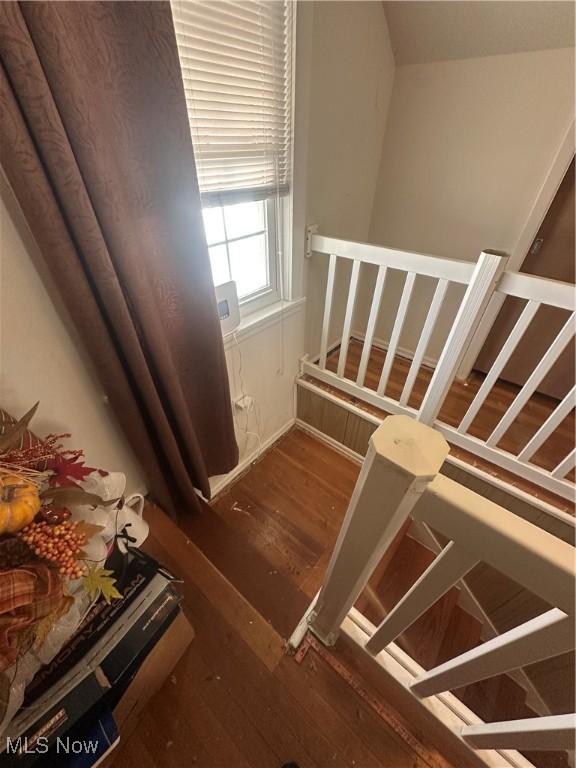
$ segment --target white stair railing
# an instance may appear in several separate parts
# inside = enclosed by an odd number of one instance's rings
[[[317,599],[310,623],[315,633],[327,644],[334,642],[342,621],[354,604],[379,561],[394,539],[428,484],[435,478],[449,450],[448,445],[439,433],[407,417],[399,416],[394,419],[394,430],[390,429],[389,420],[374,433],[347,511],[324,582]],[[383,486],[382,477],[387,480]]]
[[[343,622],[357,614],[353,606],[380,560],[408,517],[422,521],[450,541],[408,592],[362,643],[362,649],[378,660],[396,645],[392,642],[479,562],[487,563],[553,606],[549,611],[430,670],[418,672],[405,686],[417,699],[424,699],[567,652],[575,647],[575,548],[439,473],[449,447],[438,431],[404,415],[388,417],[372,436],[369,451],[361,471],[322,586],[306,617],[307,627],[327,645],[335,644]],[[566,749],[574,747],[574,715],[485,724],[464,719],[457,735],[469,745],[479,749]],[[501,752],[502,765],[528,765],[522,758]],[[458,710],[453,698],[450,709]],[[293,643],[301,641],[301,630]]]
[[[574,734],[576,730],[576,715],[572,714],[556,715],[537,718],[527,718],[522,720],[498,722],[488,724],[463,727],[462,732],[462,738],[475,749],[495,748],[500,749],[547,750],[561,749],[569,751],[574,749]]]
[[[314,234],[310,237],[313,252],[329,254],[329,266],[318,360],[303,362],[303,372],[344,392],[392,414],[407,414],[436,427],[452,444],[568,500],[574,500],[574,483],[566,477],[576,465],[576,452],[568,453],[554,468],[546,469],[533,462],[535,454],[576,405],[576,389],[572,389],[516,455],[502,448],[500,442],[572,339],[576,328],[576,293],[573,285],[525,274],[505,272],[506,256],[492,251],[482,252],[476,264],[360,243],[349,242]],[[438,417],[461,363],[489,302],[495,296],[512,296],[526,301],[526,306],[459,424],[447,424]],[[499,422],[484,440],[469,433],[474,421],[486,406],[487,397],[542,306],[554,307],[567,313],[565,323]],[[433,334],[443,314],[445,300],[449,286],[456,284],[467,288],[418,411],[408,404]],[[382,298],[390,270],[404,273],[405,279],[389,340],[385,342],[386,354],[378,385],[373,389],[366,386],[366,376],[381,312]],[[358,370],[352,379],[345,375],[351,337],[361,338],[354,326],[362,264],[378,265],[378,272],[373,289]],[[400,349],[401,336],[409,317],[419,276],[436,279],[436,285],[414,351]],[[334,328],[333,315],[337,269],[340,262],[353,262],[342,329]],[[412,361],[399,398],[392,396],[389,385],[395,359],[398,354],[408,355]],[[336,371],[328,370],[328,356],[335,340],[339,350]]]

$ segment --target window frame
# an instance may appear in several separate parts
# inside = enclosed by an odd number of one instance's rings
[[[265,234],[266,246],[267,268],[268,285],[251,293],[244,297],[238,299],[240,314],[241,318],[281,300],[281,276],[279,252],[278,227],[278,221],[283,214],[284,202],[286,198],[273,196],[263,200],[264,205],[265,223],[265,228],[239,237],[228,238],[209,244],[208,248],[242,240],[261,234]],[[219,206],[205,206],[224,208],[235,203],[223,203]],[[230,280],[234,280],[229,262]],[[258,200],[248,201],[244,202],[258,202]]]

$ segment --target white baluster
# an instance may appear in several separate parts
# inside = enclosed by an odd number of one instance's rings
[[[337,256],[333,254],[330,255],[326,292],[320,351],[319,366],[322,370],[326,368],[326,364],[328,343],[329,331],[333,299]]]
[[[576,313],[572,313],[552,344],[545,353],[503,417],[485,443],[490,446],[496,446],[535,391],[537,387],[553,366],[564,349],[574,335],[574,325]]]
[[[391,335],[382,372],[377,390],[380,395],[384,394],[393,363],[397,347],[404,324],[414,284],[416,277],[415,273],[409,272],[406,277],[404,286],[400,301],[394,326]]]
[[[376,654],[392,642],[478,563],[478,558],[470,554],[453,542],[450,542],[381,623],[365,647],[371,654]]]
[[[492,388],[518,344],[540,306],[540,302],[529,301],[518,319],[486,376],[482,385],[476,395],[458,428],[458,432],[465,433],[470,426]]]
[[[556,478],[563,478],[573,469],[576,464],[576,449],[573,449],[564,460],[561,461],[552,472],[552,476]]]
[[[399,402],[402,406],[407,404],[411,393],[424,356],[439,313],[443,303],[449,283],[450,282],[441,278],[438,282],[414,356]]]
[[[463,356],[474,334],[507,260],[506,255],[487,251],[481,253],[441,355],[436,367],[420,409],[418,417],[424,423],[433,424],[453,381]]]
[[[551,435],[571,411],[575,407],[576,385],[568,393],[544,423],[518,455],[519,461],[529,461],[536,452]]]
[[[351,328],[356,300],[359,273],[361,262],[356,259],[353,263],[344,323],[343,332],[337,369],[337,375],[342,378],[344,377],[345,368],[350,337]]]
[[[426,697],[440,692],[457,688],[570,651],[574,648],[574,619],[555,607],[549,611],[470,650],[430,670],[417,678],[411,686],[412,692],[421,697]]]
[[[366,332],[363,348],[356,381],[359,386],[363,386],[370,357],[373,340],[384,288],[387,269],[385,266],[379,266],[378,271]]]
[[[489,723],[478,725],[466,726],[461,729],[461,736],[466,742],[476,749],[512,749],[529,751],[536,750],[574,750],[576,739],[576,714],[564,714]]]

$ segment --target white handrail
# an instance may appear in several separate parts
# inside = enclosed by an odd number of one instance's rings
[[[502,276],[497,287],[498,293],[528,300],[543,302],[552,306],[572,312],[576,311],[576,291],[573,285],[563,282],[529,274],[506,271]]]
[[[413,252],[404,251],[380,246],[337,239],[314,233],[311,238],[311,250],[319,253],[334,254],[345,259],[359,260],[366,263],[389,267],[403,271],[412,271],[419,274],[437,278],[443,278],[457,283],[468,284],[471,278],[475,265],[470,262],[444,258]]]
[[[553,493],[570,500],[574,498],[574,482],[566,477],[572,468],[570,455],[551,470],[531,461],[538,447],[559,428],[563,413],[568,416],[570,399],[564,399],[555,414],[548,413],[534,436],[517,455],[499,446],[502,438],[534,396],[541,382],[554,366],[573,335],[576,321],[576,292],[573,285],[530,275],[504,271],[505,256],[485,251],[476,264],[328,237],[314,233],[311,237],[312,250],[330,255],[318,365],[308,360],[302,363],[302,371],[389,413],[414,414],[408,403],[423,364],[435,368],[423,396],[418,415],[419,420],[438,427],[451,443]],[[438,415],[453,385],[461,362],[489,303],[496,296],[513,296],[526,300],[527,304],[458,425],[439,422]],[[541,358],[526,382],[490,434],[481,438],[468,432],[475,418],[490,406],[490,393],[541,306],[550,306],[573,313]],[[400,271],[406,275],[389,339],[377,339],[377,345],[386,351],[378,385],[374,390],[364,385],[379,325],[380,313],[389,268]],[[428,306],[426,319],[416,340],[414,353],[399,346],[403,329],[414,315],[412,296],[419,275],[437,279],[437,286]],[[461,283],[467,288],[438,361],[424,357],[433,333],[441,323],[447,292],[451,283]],[[369,316],[364,333],[354,328],[356,300],[362,263],[378,265],[378,274],[371,294]],[[353,262],[343,327],[331,330],[337,266],[340,259]],[[390,379],[401,369],[394,360],[399,355],[412,360],[400,394],[386,393]],[[363,340],[359,369],[349,378],[345,378],[350,338]],[[337,369],[334,374],[326,368],[330,340],[340,339]],[[453,403],[463,394],[454,393]]]
[[[568,615],[575,612],[574,548],[567,543],[447,477],[440,474],[428,484],[425,497],[414,509],[412,517],[427,523],[436,531],[452,540],[459,542],[482,560],[524,586],[549,604],[558,607]]]

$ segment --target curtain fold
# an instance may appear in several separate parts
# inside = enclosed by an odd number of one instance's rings
[[[131,444],[146,473],[155,499],[170,512],[193,508],[198,502],[194,487],[209,497],[209,476],[229,471],[238,461],[222,338],[216,309],[185,102],[169,2],[0,2],[0,162],[66,305],[93,361],[104,389]]]

